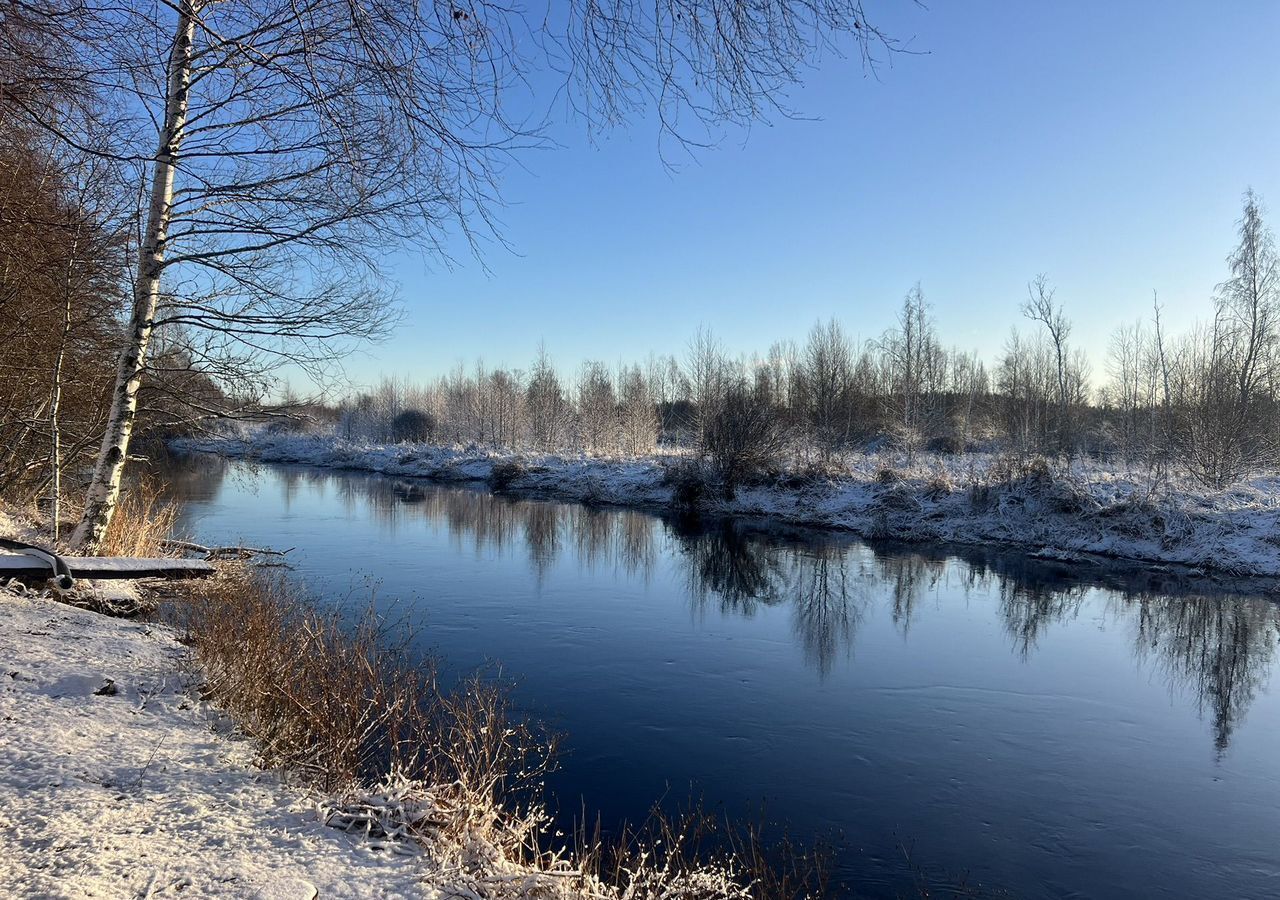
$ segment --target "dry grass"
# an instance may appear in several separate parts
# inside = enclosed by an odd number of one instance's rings
[[[874,476],[874,481],[878,484],[885,486],[890,486],[895,485],[905,480],[903,475],[894,468],[886,466],[878,469]]]
[[[122,493],[98,553],[104,556],[153,557],[170,556],[172,552],[165,549],[164,542],[172,537],[179,510],[178,506],[165,498],[163,485],[150,479],[142,479],[122,489]]]
[[[242,567],[223,567],[212,581],[187,586],[180,614],[205,676],[205,694],[230,712],[244,732],[256,739],[264,765],[287,770],[322,791],[333,792],[376,783],[389,776],[433,787],[432,830],[483,835],[511,858],[537,853],[533,841],[544,820],[539,801],[542,779],[553,759],[554,742],[531,726],[512,717],[505,689],[477,676],[451,692],[441,689],[433,664],[412,659],[406,650],[409,634],[393,634],[371,611],[352,624],[307,603],[282,577],[252,576]]]
[[[951,495],[957,490],[954,480],[944,467],[938,466],[926,482],[924,493],[930,499],[935,501]]]

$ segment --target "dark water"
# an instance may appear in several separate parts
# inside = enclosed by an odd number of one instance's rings
[[[1280,631],[1280,607],[1264,596],[1205,594],[1135,575],[1108,578],[994,554],[875,548],[843,536],[772,532],[740,522],[688,527],[643,513],[496,497],[483,492],[354,474],[192,459],[174,473],[189,533],[200,539],[298,547],[289,557],[317,592],[344,603],[377,603],[424,624],[423,639],[460,669],[499,659],[523,702],[567,734],[568,755],[554,785],[562,809],[599,811],[606,822],[641,818],[655,798],[698,795],[735,813],[759,808],[800,835],[842,835],[841,874],[868,897],[909,893],[921,865],[932,882],[945,876],[1027,897],[1280,897],[1280,704],[1272,688]]]

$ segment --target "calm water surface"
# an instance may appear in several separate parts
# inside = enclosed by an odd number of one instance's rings
[[[422,625],[422,641],[459,671],[497,660],[518,683],[520,701],[567,735],[567,758],[553,785],[561,809],[598,811],[606,821],[638,820],[656,798],[696,795],[736,813],[762,808],[800,835],[840,836],[842,875],[866,897],[909,892],[916,868],[1027,897],[1280,897],[1280,707],[1274,689],[1280,607],[1265,596],[1207,596],[1133,577],[1103,579],[997,554],[875,548],[845,536],[776,532],[739,522],[692,527],[638,512],[497,497],[483,492],[358,474],[190,458],[173,473],[189,534],[205,541],[297,546],[289,558],[316,593],[340,603],[378,604]]]

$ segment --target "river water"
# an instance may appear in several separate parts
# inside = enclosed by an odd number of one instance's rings
[[[683,523],[642,512],[498,497],[482,490],[331,471],[188,457],[171,474],[186,533],[200,541],[297,547],[288,557],[317,598],[364,608],[369,604],[418,625],[423,650],[439,653],[456,673],[499,661],[522,705],[566,735],[566,756],[550,787],[565,819],[584,809],[608,823],[641,819],[654,800],[701,797],[708,807],[787,823],[793,835],[834,841],[839,849],[838,876],[864,896],[898,896],[923,877],[944,892],[957,881],[1022,897],[1280,897],[1280,702],[1275,691],[1280,607],[1265,596],[1193,588],[1166,576],[1085,571],[998,553],[870,545],[843,535],[774,530],[749,522]]]

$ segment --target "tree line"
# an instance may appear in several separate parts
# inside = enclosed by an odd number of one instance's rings
[[[463,366],[424,385],[395,378],[313,413],[334,423],[343,438],[382,441],[424,441],[532,451],[640,455],[664,445],[705,451],[732,481],[758,469],[790,462],[831,463],[843,454],[877,448],[939,453],[1000,449],[1018,454],[1070,458],[1085,455],[1145,466],[1160,480],[1175,471],[1189,473],[1208,487],[1219,488],[1280,462],[1280,268],[1258,197],[1247,192],[1238,226],[1238,244],[1227,260],[1227,277],[1213,294],[1207,322],[1182,335],[1167,334],[1162,307],[1154,296],[1149,318],[1116,328],[1107,348],[1105,372],[1095,375],[1082,348],[1072,341],[1072,321],[1046,276],[1033,278],[1020,308],[1026,327],[1013,329],[995,359],[943,345],[926,293],[917,284],[902,300],[893,325],[876,339],[857,343],[836,319],[816,324],[803,341],[779,340],[762,353],[733,355],[708,331],[699,331],[682,357],[652,355],[641,363],[615,365],[590,360],[566,377],[542,349],[528,368]]]

